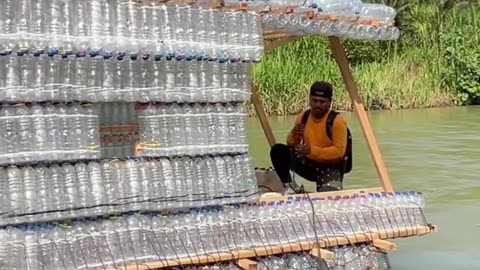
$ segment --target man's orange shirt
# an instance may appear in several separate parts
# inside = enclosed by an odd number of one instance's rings
[[[342,161],[344,155],[346,150],[347,142],[347,125],[345,120],[341,115],[337,115],[334,121],[332,131],[332,139],[331,141],[327,135],[326,128],[326,122],[328,114],[320,119],[315,119],[310,115],[305,127],[304,138],[304,143],[310,145],[311,151],[307,157],[318,162],[327,163],[336,163]],[[290,146],[297,146],[301,140],[301,136],[296,136],[290,132],[287,139],[287,144]],[[295,124],[301,124],[302,117],[305,112],[301,112],[297,117]]]

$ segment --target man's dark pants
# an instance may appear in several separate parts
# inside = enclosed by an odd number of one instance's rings
[[[329,167],[315,162],[305,157],[301,157],[297,155],[292,147],[282,144],[277,144],[272,147],[270,154],[273,167],[284,185],[292,182],[290,171],[292,171],[309,181],[316,182],[317,186],[317,192],[330,191],[337,191],[342,189],[343,174],[341,169]]]

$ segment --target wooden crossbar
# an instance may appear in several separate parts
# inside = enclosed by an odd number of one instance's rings
[[[144,263],[140,265],[132,265],[120,268],[126,270],[138,270],[161,269],[169,267],[181,266],[198,265],[245,259],[251,259],[266,256],[270,256],[280,254],[296,252],[310,252],[314,249],[319,249],[337,246],[349,245],[372,242],[378,239],[388,239],[404,237],[420,236],[434,232],[435,226],[420,226],[418,227],[405,228],[401,230],[389,231],[383,231],[379,233],[374,233],[332,237],[321,239],[318,241],[309,241],[265,247],[248,250],[242,250],[225,253],[221,253],[183,258],[176,260],[164,260]],[[322,256],[322,252],[318,250],[313,252],[317,255]],[[328,253],[323,252],[328,258]],[[247,265],[249,261],[244,261]],[[108,270],[117,270],[113,268]]]

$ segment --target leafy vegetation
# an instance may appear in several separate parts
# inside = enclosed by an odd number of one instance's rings
[[[453,105],[467,105],[480,101],[480,34],[477,30],[480,26],[480,7],[476,1],[402,0],[385,0],[378,1],[397,8],[396,23],[403,33],[398,41],[370,41],[344,40],[344,44],[362,96],[368,109],[386,109],[419,108]],[[308,88],[314,80],[328,80],[335,86],[335,109],[349,110],[351,105],[343,85],[339,71],[332,57],[327,39],[323,37],[306,37],[302,39],[269,52],[255,69],[254,77],[262,97],[267,113],[276,115],[295,114],[306,107]]]

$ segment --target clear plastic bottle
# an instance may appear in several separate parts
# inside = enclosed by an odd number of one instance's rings
[[[175,182],[176,180],[174,174],[174,169],[173,171],[171,160],[162,158],[159,161],[161,165],[162,172],[164,181],[165,195],[165,199],[168,199],[166,207],[171,207],[175,205],[177,204],[173,201],[169,201],[172,199],[176,196],[176,187]]]
[[[87,140],[85,145],[88,152],[87,157],[95,159],[100,157],[99,148],[100,150],[100,139],[99,124],[99,120],[97,108],[94,104],[87,104],[83,106],[86,119],[85,123],[86,133]]]
[[[85,112],[84,108],[77,103],[73,103],[68,107],[67,111],[68,113],[69,129],[68,133],[72,132],[71,133],[69,138],[72,149],[72,158],[78,158],[82,159],[88,157],[86,149],[88,138],[86,129],[86,123]]]
[[[213,199],[222,196],[221,190],[221,186],[219,186],[219,184],[215,159],[209,156],[207,156],[203,159],[205,159],[206,169],[206,181],[205,186],[209,196],[212,204],[216,204],[218,199]]]
[[[158,60],[160,61],[152,61],[151,69],[150,74],[151,72],[151,75],[149,79],[151,83],[151,88],[150,97],[150,101],[163,102],[167,101],[165,92],[166,90],[166,73],[164,72],[165,62],[166,61],[162,61]]]
[[[115,206],[116,212],[127,212],[126,196],[127,198],[126,183],[127,182],[126,175],[126,169],[125,162],[117,160],[113,160],[112,163],[112,170],[114,182],[114,186],[115,193],[112,194],[116,197],[114,202],[118,205]]]
[[[92,210],[92,213],[96,215],[101,215],[106,213],[105,207],[103,206],[106,202],[106,192],[104,187],[102,169],[99,163],[94,161],[88,163],[88,168],[89,176],[92,187],[92,199],[93,197],[92,205],[95,206]]]
[[[171,140],[173,148],[172,155],[179,155],[184,151],[186,143],[184,115],[182,108],[176,103],[174,103],[167,108],[169,127],[172,129]]]
[[[239,147],[235,151],[241,153],[246,153],[248,150],[247,126],[247,121],[248,115],[245,107],[243,103],[238,103],[236,106],[235,111],[238,116],[236,123],[237,123],[236,129],[237,135],[237,143]]]
[[[6,155],[10,154],[9,156],[2,157],[2,163],[8,163],[16,161],[16,157],[12,154],[17,153],[20,149],[19,141],[16,139],[17,133],[17,123],[16,125],[17,119],[13,116],[15,116],[15,108],[9,105],[3,104],[0,113],[0,117],[2,132],[0,136],[1,140],[0,145],[2,145],[2,150],[1,154]]]
[[[47,160],[53,160],[55,157],[51,155],[51,151],[55,149],[48,149],[47,138],[46,121],[50,116],[44,114],[44,109],[38,104],[34,104],[31,108],[31,113],[34,117],[32,119],[32,125],[33,131],[32,129],[33,144],[35,147],[36,155],[38,159],[43,155],[42,159]],[[43,151],[47,151],[46,153],[42,153]]]
[[[29,29],[32,38],[30,46],[31,51],[35,54],[39,54],[45,52],[45,45],[44,41],[45,25],[46,23],[44,19],[44,0],[38,0],[36,1],[31,1],[31,15],[32,23]]]
[[[59,151],[62,150],[61,147],[64,143],[64,138],[61,133],[60,128],[59,115],[58,117],[56,108],[51,104],[47,103],[41,108],[36,108],[43,111],[34,112],[35,115],[38,114],[42,116],[40,120],[38,116],[34,120],[34,126],[39,127],[34,129],[39,131],[38,135],[39,136],[35,135],[36,140],[40,140],[38,139],[45,137],[44,148],[49,150],[49,160],[57,160],[61,158]],[[40,127],[42,131],[40,131]]]
[[[28,109],[25,104],[17,104],[15,107],[15,114],[18,118],[17,119],[17,127],[16,131],[17,135],[15,137],[17,141],[17,145],[19,146],[18,152],[20,152],[18,156],[22,161],[27,162],[33,160],[34,156],[32,155],[32,151],[35,146],[33,145],[31,127],[32,129],[32,118]]]
[[[25,214],[37,212],[38,208],[38,191],[36,186],[37,182],[37,179],[35,171],[31,166],[26,166],[21,169],[22,173],[24,193]],[[35,217],[31,216],[27,216],[27,220],[32,221]]]
[[[183,115],[180,117],[183,118],[184,126],[185,142],[184,147],[185,145],[185,150],[181,152],[183,152],[188,155],[193,155],[197,154],[198,145],[196,143],[195,139],[198,138],[198,134],[195,133],[196,130],[194,126],[194,121],[195,117],[193,113],[192,108],[189,104],[184,104],[182,107]]]
[[[206,102],[208,101],[208,97],[210,93],[211,81],[210,82],[211,76],[210,72],[212,63],[211,63],[207,61],[199,61],[198,66],[197,73],[198,71],[197,79],[198,77],[198,88],[195,92],[195,100],[198,102]]]
[[[39,253],[39,246],[38,241],[41,239],[38,239],[38,234],[35,229],[32,225],[27,225],[25,235],[25,243],[24,241],[25,249],[25,254],[26,264],[28,265],[28,269],[35,270],[40,270]]]
[[[192,124],[193,144],[191,144],[195,146],[195,154],[199,155],[203,155],[209,152],[207,148],[208,146],[207,127],[207,116],[205,113],[205,107],[198,103],[194,103],[192,110]]]
[[[163,208],[164,204],[162,200],[166,198],[166,191],[163,172],[162,167],[162,163],[158,160],[152,160],[148,161],[151,179],[150,180],[151,185],[149,189],[150,191],[150,197],[151,201],[149,203],[150,209],[154,210]]]
[[[161,117],[157,115],[157,108],[155,104],[148,104],[145,108],[140,111],[139,118],[139,129],[140,141],[148,147],[148,146],[152,147],[160,141],[160,134],[161,130],[158,125],[159,123],[158,118]]]
[[[152,196],[156,190],[152,190],[152,186],[151,183],[153,183],[153,173],[152,175],[153,170],[148,161],[144,160],[139,160],[137,163],[138,167],[138,171],[139,181],[141,188],[142,191],[140,201],[141,201],[140,210],[146,211],[150,210],[150,201],[153,196]]]
[[[91,50],[95,53],[99,53],[104,46],[104,35],[105,37],[104,29],[106,21],[104,21],[103,11],[103,7],[104,3],[100,0],[93,0],[88,4],[90,4],[91,20],[91,37],[90,41],[91,45]]]
[[[47,122],[47,127],[52,127],[58,123],[59,127],[58,129],[59,135],[57,138],[59,159],[63,159],[67,160],[72,158],[74,156],[73,153],[74,146],[73,139],[74,134],[70,124],[70,118],[68,114],[68,107],[64,104],[60,104],[55,107],[51,105],[49,112],[56,112],[57,118],[49,118]],[[55,137],[56,133],[50,130],[49,133],[49,140],[55,141]],[[48,106],[45,108],[49,108]]]
[[[5,56],[9,58],[8,59],[6,70],[6,77],[5,90],[3,94],[4,99],[7,101],[13,102],[13,101],[17,100],[18,90],[20,86],[19,57],[14,56],[10,55],[11,56]]]
[[[217,103],[213,106],[215,106],[215,114],[217,122],[216,129],[217,127],[217,132],[219,143],[220,148],[219,146],[220,153],[226,153],[230,150],[228,146],[229,140],[228,136],[229,136],[228,118],[226,113],[226,109],[222,104],[218,103]]]
[[[113,223],[111,219],[102,219],[96,224],[97,232],[95,239],[95,244],[98,249],[99,257],[100,261],[106,266],[111,266],[117,269],[117,263],[121,260],[122,256],[121,247],[119,247],[117,238],[113,227]]]
[[[220,150],[220,136],[218,131],[217,116],[214,112],[214,108],[211,104],[207,104],[205,108],[207,127],[208,145],[210,154],[211,153],[218,153]]]
[[[30,89],[34,88],[33,87],[34,81],[34,67],[32,64],[33,57],[32,56],[24,55],[26,56],[17,57],[19,58],[20,80],[21,89],[19,89],[17,99],[19,101],[30,101],[31,96],[29,95]],[[40,90],[39,88],[40,92],[43,92]]]
[[[10,204],[8,180],[8,168],[0,168],[0,213],[9,213],[10,211]],[[0,229],[0,233],[1,235],[1,231]],[[1,254],[0,257],[2,256]]]
[[[143,251],[141,239],[140,223],[136,215],[132,214],[127,216],[127,226],[126,230],[128,230],[129,239],[127,240],[131,241],[131,242],[133,249],[132,248],[133,253],[128,256],[127,260],[130,260],[138,264],[138,263],[142,263],[147,254],[144,254]]]
[[[8,187],[10,198],[10,210],[13,212],[11,213],[16,215],[23,214],[25,210],[25,194],[23,180],[22,172],[18,167],[14,166],[10,166],[8,169]],[[11,220],[15,223],[19,223],[23,221],[23,217],[15,217]]]
[[[236,112],[236,108],[230,103],[227,103],[225,107],[225,111],[227,120],[227,130],[228,134],[227,138],[228,152],[233,153],[237,152],[238,145],[240,144],[238,136],[244,131],[240,130],[237,130],[237,125],[239,121],[239,117]]]
[[[13,267],[8,264],[9,258],[9,253],[11,252],[10,248],[11,236],[7,230],[7,227],[1,225],[0,230],[0,260],[1,264],[4,269],[13,268]]]
[[[52,195],[50,191],[49,183],[49,179],[48,168],[40,164],[34,168],[35,170],[36,181],[37,203],[35,212],[41,213],[39,219],[42,220],[49,220],[51,215],[48,211],[52,210]]]
[[[64,163],[61,167],[61,171],[62,179],[64,179],[64,185],[65,191],[64,189],[65,199],[65,206],[64,204],[65,209],[72,209],[71,212],[77,206],[78,194],[77,182],[77,178],[76,171],[74,166],[68,163]]]
[[[92,185],[87,164],[83,162],[75,163],[75,168],[77,177],[78,199],[77,203],[77,207],[81,208],[79,211],[79,215],[89,216],[93,215],[92,209],[87,208],[94,204],[94,196],[92,190]]]
[[[65,196],[65,185],[62,172],[62,168],[57,164],[52,164],[47,171],[47,176],[49,180],[50,193],[55,195],[55,199],[50,199],[50,207],[49,205],[50,210],[63,211],[65,208],[66,203]],[[60,212],[53,212],[48,218],[57,219],[62,218],[68,213]]]
[[[114,169],[113,162],[119,162],[117,161],[105,160],[100,163],[102,174],[102,179],[105,195],[106,211],[110,213],[115,213],[117,209],[116,210],[115,204],[117,203],[116,199],[118,198],[117,188],[117,179],[114,178]]]
[[[104,71],[104,59],[98,56],[90,57],[89,60],[88,73],[86,77],[86,86],[84,100],[81,101],[97,102],[101,99],[102,87]]]
[[[128,202],[127,209],[131,211],[136,211],[140,209],[140,205],[139,202],[141,199],[142,194],[141,185],[139,177],[138,165],[136,160],[128,159],[125,162],[126,173],[125,177],[126,181],[124,185],[126,193],[126,199]]]
[[[165,71],[165,102],[171,102],[175,101],[176,97],[176,78],[177,76],[176,61],[172,60],[168,60],[163,62],[164,63]]]
[[[89,65],[89,59],[79,54],[75,59],[72,59],[72,79],[73,89],[71,98],[76,101],[82,101],[87,100],[87,77],[89,70],[88,63]],[[84,37],[79,37],[82,38]]]

